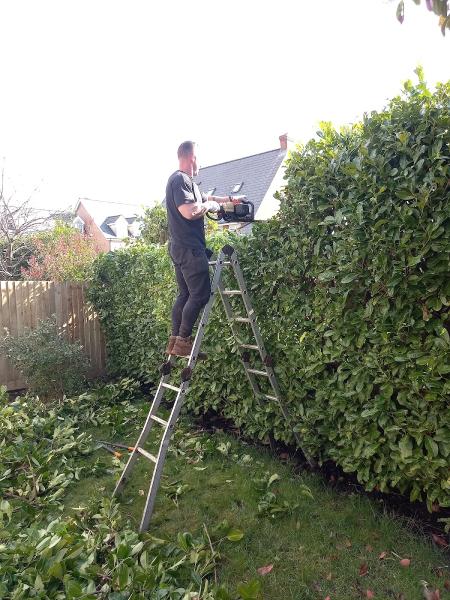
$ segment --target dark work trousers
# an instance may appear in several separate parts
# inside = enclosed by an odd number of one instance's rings
[[[193,328],[201,310],[210,299],[211,289],[208,260],[207,249],[198,249],[186,248],[170,242],[169,247],[169,253],[174,264],[178,288],[178,295],[172,309],[172,335],[184,337],[189,337],[192,333]]]

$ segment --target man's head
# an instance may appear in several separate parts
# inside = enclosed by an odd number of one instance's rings
[[[187,173],[192,176],[196,176],[199,170],[197,156],[197,144],[192,141],[185,141],[179,146],[178,150],[179,168],[183,171]]]

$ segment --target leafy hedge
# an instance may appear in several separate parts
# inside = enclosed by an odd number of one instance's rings
[[[348,472],[355,472],[367,489],[409,491],[412,500],[422,498],[431,504],[450,505],[450,412],[449,408],[450,374],[450,256],[449,84],[441,84],[433,94],[427,89],[419,72],[419,85],[406,84],[403,95],[392,100],[383,112],[366,115],[360,124],[339,132],[324,123],[318,137],[293,154],[287,170],[287,184],[281,195],[281,208],[277,218],[254,227],[254,237],[235,241],[267,345],[275,359],[277,376],[307,451],[323,460],[332,458]],[[168,332],[170,305],[174,295],[174,280],[165,247],[136,247],[98,258],[90,294],[105,327],[111,371],[156,382],[157,368]],[[214,407],[243,427],[248,434],[262,438],[272,431],[277,438],[293,443],[293,436],[276,407],[253,398],[235,354],[237,349],[222,318],[222,310],[217,308],[204,341],[211,356],[207,363],[199,365],[188,398],[189,407],[198,413]]]

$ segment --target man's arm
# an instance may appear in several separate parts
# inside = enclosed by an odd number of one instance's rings
[[[207,201],[211,200],[216,202],[219,204],[224,204],[230,202],[234,204],[239,204],[242,200],[248,198],[244,195],[236,196],[217,196],[209,195],[207,196],[203,194],[204,201]]]
[[[210,211],[217,212],[220,208],[219,203],[212,201],[202,202],[204,197],[196,196],[194,190],[190,181],[180,173],[171,183],[173,197],[175,204],[182,216],[188,220],[196,220],[202,218],[206,212]]]
[[[213,200],[209,200],[201,203],[188,203],[178,206],[178,209],[182,216],[189,220],[196,220],[201,218],[209,211],[213,212],[217,212],[220,208],[219,204]]]

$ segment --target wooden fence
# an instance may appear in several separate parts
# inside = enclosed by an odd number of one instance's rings
[[[91,376],[98,376],[103,374],[105,369],[105,341],[97,316],[85,299],[85,289],[82,284],[70,283],[57,283],[46,281],[0,281],[1,296],[0,319],[0,335],[3,336],[5,328],[13,335],[19,337],[27,328],[34,329],[40,321],[55,314],[56,321],[70,341],[79,340],[83,347],[91,365]],[[26,387],[25,383],[18,372],[13,368],[8,359],[0,354],[0,385],[6,385],[8,390],[14,390]]]

